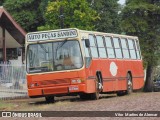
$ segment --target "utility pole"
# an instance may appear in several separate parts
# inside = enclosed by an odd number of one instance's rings
[[[3,47],[3,60],[5,64],[6,62],[6,42],[5,31],[6,33],[4,26],[0,26],[2,27],[2,35]]]
[[[64,10],[63,6],[60,6],[60,17],[59,15],[60,21],[60,28],[63,29],[64,27],[64,13],[63,15]]]

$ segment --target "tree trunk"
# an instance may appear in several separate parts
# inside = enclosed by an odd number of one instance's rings
[[[144,92],[152,92],[153,90],[153,66],[152,65],[148,65],[147,68],[146,75],[146,79],[144,88]]]

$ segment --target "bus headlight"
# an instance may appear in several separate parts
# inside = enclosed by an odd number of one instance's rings
[[[29,86],[29,88],[38,87],[39,85],[39,83],[31,83]]]
[[[71,84],[81,83],[82,82],[81,79],[73,79],[72,81],[71,79]]]

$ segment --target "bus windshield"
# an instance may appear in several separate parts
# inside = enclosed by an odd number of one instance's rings
[[[63,40],[65,41],[51,42],[47,43],[31,44],[28,46],[27,55],[27,72],[30,73],[37,73],[44,72],[59,71],[66,70],[77,69],[81,68],[83,65],[82,56],[79,43],[77,40]]]

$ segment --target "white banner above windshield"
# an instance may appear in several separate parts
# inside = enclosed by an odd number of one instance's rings
[[[46,32],[48,31],[43,32],[31,33],[27,34],[27,41],[30,42],[40,41],[49,40],[57,39],[70,38],[77,37],[77,30],[71,29],[73,30],[68,30],[54,31],[50,31]]]

